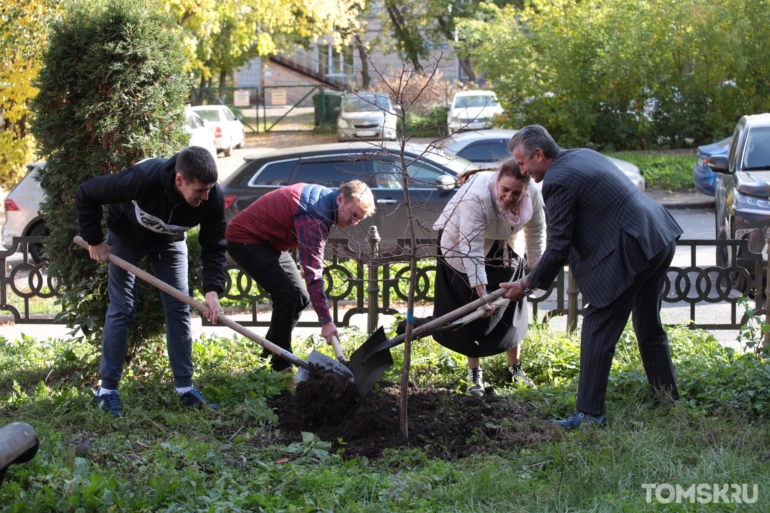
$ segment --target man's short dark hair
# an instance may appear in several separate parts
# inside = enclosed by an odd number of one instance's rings
[[[546,158],[553,159],[560,149],[546,129],[539,125],[529,125],[517,131],[508,143],[508,148],[511,154],[518,145],[522,150],[530,159],[533,156],[535,149],[540,148]]]
[[[216,162],[209,151],[201,147],[191,146],[183,150],[178,154],[175,166],[175,171],[181,175],[187,184],[195,180],[203,184],[217,183],[218,175]]]

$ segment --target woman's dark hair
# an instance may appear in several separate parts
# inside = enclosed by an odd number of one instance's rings
[[[480,172],[489,171],[498,171],[497,180],[505,176],[511,176],[518,180],[522,180],[528,183],[530,179],[530,175],[525,175],[521,173],[520,167],[513,158],[507,158],[500,163],[499,167],[491,168],[483,168],[465,171],[460,174],[457,181],[458,185],[462,185],[467,182],[470,177]]]

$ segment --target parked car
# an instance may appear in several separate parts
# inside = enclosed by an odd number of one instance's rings
[[[244,164],[221,184],[225,197],[225,213],[228,221],[264,194],[281,187],[300,182],[320,184],[329,187],[337,187],[344,182],[355,179],[367,182],[372,189],[376,203],[376,214],[358,226],[348,229],[346,234],[335,227],[329,237],[347,237],[365,244],[367,227],[377,225],[383,248],[396,245],[407,238],[407,218],[400,175],[399,146],[394,143],[385,143],[383,147],[376,147],[369,143],[355,142],[312,146],[263,152],[254,158],[246,158]],[[409,160],[408,171],[411,178],[410,193],[414,214],[418,219],[418,238],[436,238],[431,227],[444,207],[455,192],[456,178],[464,170],[478,168],[472,163],[459,157],[420,145],[408,145],[406,155]]]
[[[5,222],[2,228],[2,245],[9,249],[13,246],[13,237],[32,236],[47,236],[50,232],[40,212],[40,202],[44,199],[44,194],[37,179],[37,171],[45,166],[45,162],[26,165],[29,172],[9,193],[4,201],[5,215]],[[43,262],[42,249],[42,243],[29,244],[29,254],[35,263]]]
[[[770,225],[770,113],[743,116],[738,122],[730,142],[727,155],[714,155],[708,158],[708,167],[717,174],[715,186],[715,201],[716,237],[720,240],[748,240],[748,249],[754,253],[762,253],[765,246],[765,234]],[[753,271],[754,267],[747,255],[739,251],[734,260],[732,252],[717,247],[717,266],[728,267],[735,264]]]
[[[476,164],[483,167],[492,166],[501,160],[511,156],[507,146],[509,141],[516,131],[511,129],[493,129],[476,132],[470,132],[455,134],[441,142],[444,149]],[[646,188],[646,183],[638,167],[626,161],[611,157],[607,157],[622,171],[626,174],[635,186],[644,192]]]
[[[214,133],[217,150],[223,152],[225,156],[230,156],[233,148],[242,148],[245,143],[245,131],[242,123],[233,113],[229,108],[223,105],[207,105],[203,106],[193,106],[190,109],[200,116],[201,119],[208,122],[210,130]]]
[[[361,140],[395,140],[397,136],[397,110],[400,110],[400,106],[392,104],[388,95],[384,93],[364,93],[346,93],[341,100],[341,106],[334,109],[339,111],[337,122],[338,134],[338,141]]]
[[[198,114],[187,107],[184,112],[187,123],[184,128],[190,137],[189,146],[197,146],[202,147],[209,151],[216,160],[218,151],[217,150],[215,137],[214,133],[210,130],[208,121],[202,120]]]
[[[477,130],[491,128],[493,116],[502,114],[503,110],[499,104],[494,91],[476,90],[455,93],[447,118],[448,129],[450,134],[466,130]]]
[[[693,177],[696,188],[702,193],[713,196],[715,192],[716,174],[708,166],[708,159],[715,155],[727,155],[731,137],[728,137],[717,142],[697,147],[697,159],[693,169]]]

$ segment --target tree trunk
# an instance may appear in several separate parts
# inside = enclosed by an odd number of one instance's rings
[[[227,74],[228,74],[227,70],[220,70],[219,85],[219,99],[222,104],[226,104],[226,92],[225,88],[227,83]]]
[[[454,42],[454,34],[455,26],[449,21],[451,20],[442,17],[438,17],[437,22],[444,37],[450,42]],[[476,76],[470,61],[466,58],[462,58],[458,57],[458,61],[460,66],[468,77],[470,82],[476,83]]]
[[[468,81],[474,83],[476,82],[476,76],[471,64],[467,59],[463,59],[457,58],[460,66],[468,77]]]
[[[362,91],[363,89],[365,91],[369,89],[371,82],[371,77],[369,71],[369,58],[366,52],[366,49],[360,37],[360,34],[357,33],[354,38],[361,62]]]
[[[393,26],[394,34],[397,40],[401,42],[403,46],[403,51],[414,67],[415,71],[422,73],[424,71],[419,61],[421,49],[422,38],[418,32],[412,31],[407,27],[404,19],[394,1],[388,1],[387,6],[388,13]]]

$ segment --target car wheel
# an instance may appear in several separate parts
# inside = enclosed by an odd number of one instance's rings
[[[228,147],[226,147],[223,151],[224,156],[226,157],[230,157],[232,154],[233,147],[232,140],[230,140]]]
[[[240,149],[244,148],[245,144],[245,132],[246,131],[242,132],[242,136],[239,143],[235,146],[236,149]]]
[[[34,243],[28,245],[28,251],[30,256],[35,263],[38,264],[46,260],[42,255],[43,249],[43,243]],[[29,236],[46,236],[50,235],[50,230],[44,222],[40,222],[29,232]]]

